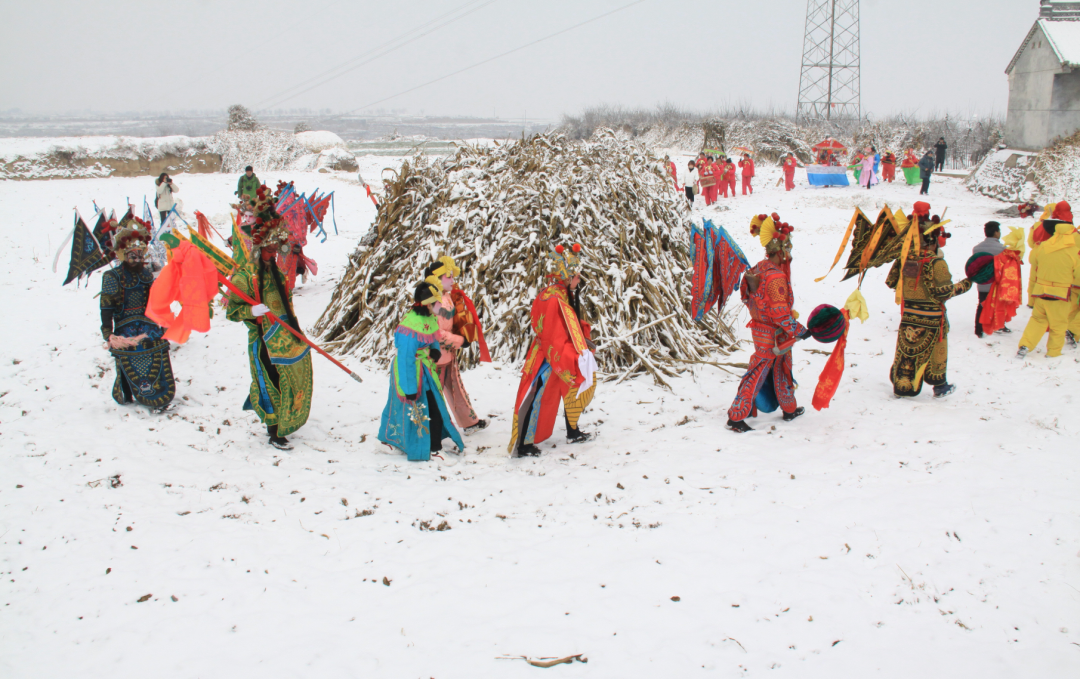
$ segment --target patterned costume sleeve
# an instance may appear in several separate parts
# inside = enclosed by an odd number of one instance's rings
[[[806,333],[806,328],[795,319],[792,313],[790,301],[790,287],[785,277],[780,275],[776,275],[769,278],[766,282],[765,296],[767,300],[767,307],[761,311],[774,325],[781,328],[791,336],[800,337]]]
[[[102,276],[102,288],[100,297],[101,329],[103,338],[107,341],[113,331],[113,321],[114,315],[122,303],[122,295],[118,280],[112,271],[105,271]]]
[[[417,354],[422,347],[427,346],[414,337],[400,332],[395,334],[394,340],[397,351],[394,379],[399,397],[416,395],[419,387],[417,379]]]
[[[892,289],[895,289],[899,283],[900,269],[900,260],[898,259],[893,263],[885,282],[888,287]]]
[[[532,324],[537,337],[542,358],[547,360],[556,375],[566,383],[573,385],[582,380],[577,367],[578,356],[562,317],[562,313],[558,299],[553,296],[545,300],[538,300],[534,305],[532,315]]]
[[[964,279],[954,285],[947,263],[942,259],[935,259],[931,265],[930,278],[926,287],[931,295],[940,302],[944,302],[953,297],[968,291],[972,285],[970,280]]]
[[[234,293],[230,292],[228,298],[228,304],[225,316],[231,321],[238,322],[254,322],[255,318],[252,313],[252,307]],[[230,282],[250,298],[255,298],[250,274],[243,270],[233,276]]]

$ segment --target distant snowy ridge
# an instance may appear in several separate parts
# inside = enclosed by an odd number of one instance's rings
[[[115,176],[151,176],[166,172],[178,173],[241,172],[246,165],[253,165],[257,171],[291,170],[356,171],[355,157],[344,148],[344,143],[335,133],[318,131],[304,132],[299,135],[266,129],[254,131],[223,131],[209,137],[172,136],[155,138],[113,137],[14,138],[0,139],[0,179],[97,178]]]

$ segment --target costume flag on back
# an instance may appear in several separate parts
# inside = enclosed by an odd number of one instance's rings
[[[749,268],[749,263],[739,246],[722,226],[715,226],[710,220],[705,219],[701,228],[694,223],[691,230],[692,241],[693,281],[691,308],[693,319],[699,322],[716,304],[718,312],[722,312],[725,303],[735,289],[739,287],[743,273]]]
[[[68,273],[62,285],[66,285],[82,275],[91,271],[90,266],[103,259],[103,254],[99,243],[85,223],[80,214],[76,211],[75,224]],[[104,212],[99,219],[104,220]]]

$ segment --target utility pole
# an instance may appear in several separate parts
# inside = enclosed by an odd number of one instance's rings
[[[798,120],[845,118],[861,118],[860,70],[860,35],[859,0],[808,0],[799,93],[796,116]]]

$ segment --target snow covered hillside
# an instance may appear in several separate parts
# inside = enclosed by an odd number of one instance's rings
[[[601,436],[574,447],[555,437],[535,460],[505,456],[520,365],[488,365],[463,375],[476,407],[492,426],[466,439],[469,450],[461,461],[413,463],[375,440],[388,386],[385,373],[350,357],[362,386],[316,355],[313,418],[295,435],[291,454],[271,449],[253,414],[241,410],[249,381],[244,328],[216,315],[211,332],[173,350],[178,408],[164,417],[112,402],[113,363],[100,341],[96,274],[89,289],[60,288],[64,270],[51,273],[52,256],[72,225],[72,206],[91,214],[91,201],[118,209],[153,192],[152,177],[0,183],[6,327],[0,370],[0,673],[4,677],[677,677],[1065,677],[1080,672],[1080,459],[1077,455],[1078,351],[1048,360],[1042,347],[1022,362],[1012,358],[1028,309],[1010,324],[1015,333],[977,340],[972,332],[975,291],[950,302],[950,378],[959,390],[946,400],[894,400],[888,378],[899,314],[879,269],[863,285],[872,318],[851,328],[845,379],[830,409],[816,413],[808,403],[826,356],[811,341],[795,347],[796,395],[810,413],[790,424],[775,414],[748,421],[757,431],[740,436],[722,429],[740,375],[706,366],[660,390],[646,377],[601,385],[580,426]],[[754,262],[762,252],[746,232],[751,215],[775,210],[794,227],[796,307],[805,314],[819,303],[842,304],[855,285],[835,272],[822,283],[855,205],[873,216],[884,202],[910,210],[918,187],[809,189],[800,170],[797,191],[783,193],[777,169],[760,167],[756,195],[720,201],[731,210],[696,210],[728,227]],[[321,272],[296,292],[297,316],[311,328],[375,208],[351,175],[268,172],[264,182],[293,178],[301,190],[336,190],[338,235],[305,248]],[[1004,204],[968,192],[958,180],[934,178],[930,199],[936,213],[948,206],[953,237],[945,253],[956,279],[988,219]],[[201,210],[220,228],[235,186],[235,175],[176,175],[186,211]],[[581,652],[589,661],[542,670],[503,656],[559,657]],[[745,361],[750,347],[746,311],[737,306],[742,350],[726,360]],[[380,169],[361,160],[361,172],[374,185]]]

